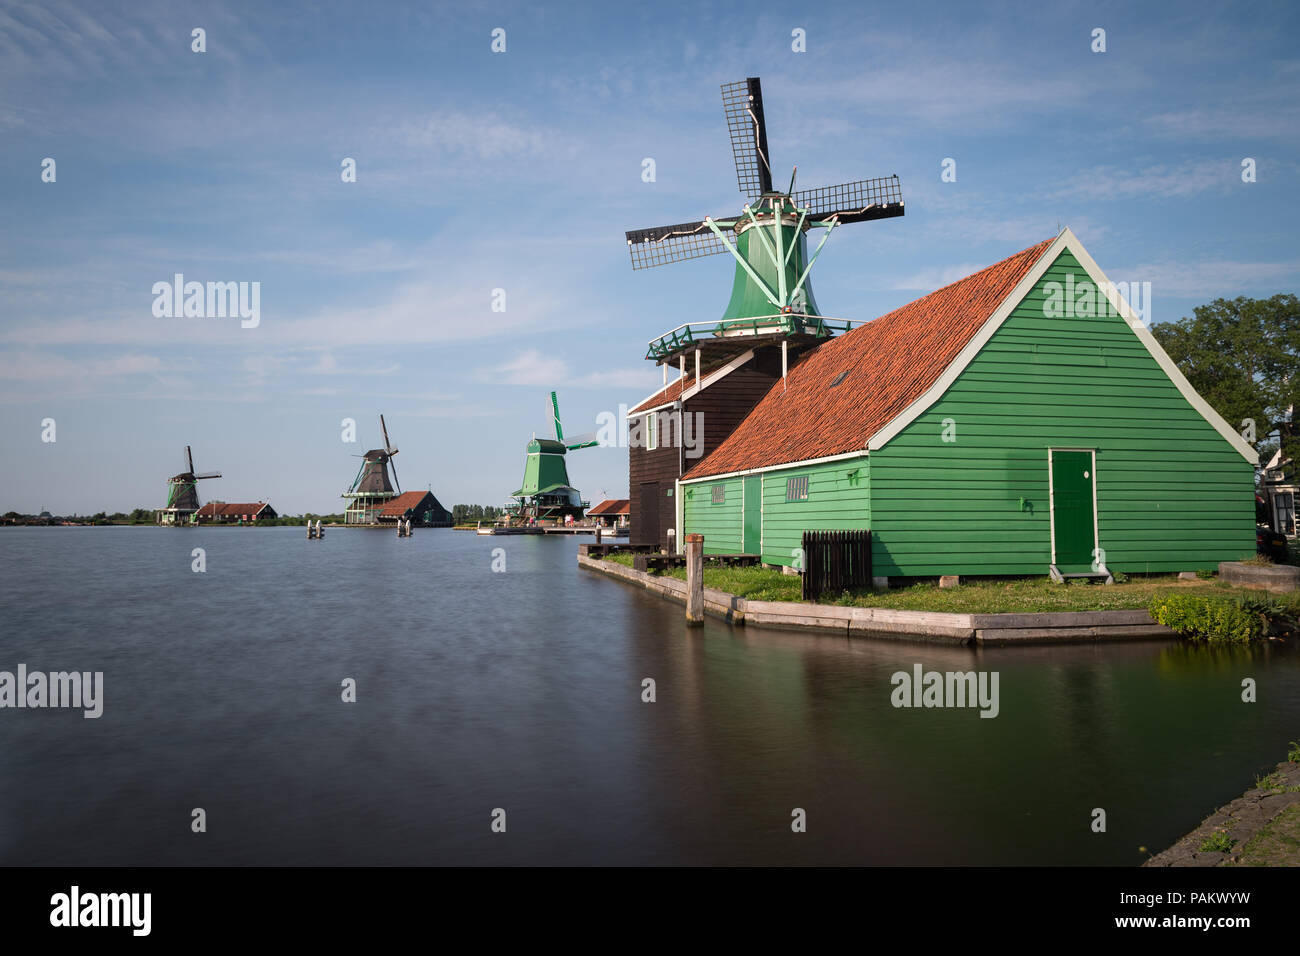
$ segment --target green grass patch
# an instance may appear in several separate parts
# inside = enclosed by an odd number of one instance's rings
[[[1226,832],[1221,831],[1217,831],[1202,841],[1199,848],[1200,852],[1213,852],[1230,853],[1236,841],[1229,837]]]
[[[940,589],[934,580],[886,590],[865,589],[845,593],[818,603],[893,609],[961,613],[1013,613],[1148,609],[1156,598],[1169,595],[1205,598],[1231,598],[1241,591],[1215,580],[1181,581],[1174,575],[1131,576],[1113,585],[1090,584],[1082,581],[1064,587],[1045,577],[1006,579],[970,580],[955,588]],[[705,566],[704,585],[754,600],[801,601],[801,578],[763,567],[726,568]],[[1275,603],[1295,614],[1300,612],[1300,594],[1262,600]],[[606,559],[631,568],[633,555],[614,553]],[[685,569],[675,569],[665,573],[684,581]]]
[[[1247,866],[1300,866],[1300,803],[1284,809],[1272,820],[1259,829],[1242,847],[1239,854],[1240,858],[1238,865]]]
[[[1175,575],[1151,577],[1134,577],[1112,585],[1091,584],[1080,580],[1065,586],[1054,583],[1048,577],[974,581],[949,589],[939,589],[936,583],[922,582],[909,587],[844,595],[832,603],[893,609],[963,613],[1015,613],[1114,610],[1134,610],[1146,608],[1153,596],[1167,590],[1213,592],[1225,586],[1214,584],[1196,585],[1179,582]]]

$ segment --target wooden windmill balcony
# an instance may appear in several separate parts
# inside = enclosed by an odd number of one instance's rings
[[[684,324],[649,342],[646,359],[662,364],[698,350],[701,354],[701,363],[707,367],[723,363],[736,355],[761,345],[786,342],[791,346],[799,347],[814,344],[851,328],[855,323],[850,320],[795,313],[787,313],[756,317]]]

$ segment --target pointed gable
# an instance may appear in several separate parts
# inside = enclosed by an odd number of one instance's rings
[[[825,343],[801,359],[783,380],[778,380],[740,426],[711,453],[687,472],[685,480],[820,458],[866,449],[869,439],[931,388],[1054,242],[1050,238],[966,278],[938,290]]]

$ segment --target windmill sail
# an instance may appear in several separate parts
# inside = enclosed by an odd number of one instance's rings
[[[748,198],[740,214],[626,232],[626,237],[634,270],[726,252],[736,260],[731,298],[722,316],[722,324],[706,330],[703,323],[688,323],[651,342],[646,357],[662,363],[689,349],[697,350],[701,334],[711,338],[777,334],[826,336],[837,331],[825,323],[804,324],[790,321],[780,328],[765,320],[790,316],[820,317],[808,275],[830,233],[840,225],[905,215],[901,186],[896,175],[795,191],[793,174],[786,193],[773,189],[760,80],[754,77],[722,85],[723,103],[740,190]],[[826,230],[815,248],[808,248],[808,232],[815,227]]]
[[[799,191],[791,194],[791,201],[799,210],[808,209],[810,221],[821,222],[834,217],[842,224],[903,215],[903,199],[898,176],[885,177]]]
[[[699,221],[625,232],[634,269],[643,269],[678,261],[726,253],[726,246],[703,221]]]
[[[722,95],[725,115],[730,136],[740,192],[753,200],[773,189],[760,82],[758,78],[752,77],[746,80],[722,85]]]

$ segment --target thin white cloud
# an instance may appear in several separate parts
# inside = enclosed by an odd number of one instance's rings
[[[132,353],[105,358],[75,359],[46,351],[26,350],[20,352],[6,352],[0,355],[0,381],[21,382],[35,382],[88,385],[107,379],[117,380],[129,376],[158,374],[167,368],[158,356]]]
[[[498,365],[479,368],[475,376],[480,382],[496,385],[542,387],[554,387],[559,385],[582,388],[649,388],[654,382],[654,370],[649,366],[604,368],[576,372],[569,361],[562,357],[545,353],[537,349],[525,349]]]
[[[1045,191],[1044,198],[1050,200],[1068,197],[1095,200],[1109,200],[1139,198],[1184,198],[1212,191],[1223,193],[1242,186],[1240,156],[1190,161],[1176,164],[1154,164],[1138,167],[1103,165],[1070,172],[1065,178],[1067,184],[1059,189]]]
[[[1300,270],[1300,260],[1264,262],[1212,260],[1195,261],[1153,262],[1136,266],[1128,270],[1114,270],[1130,281],[1150,281],[1153,299],[1157,302],[1163,297],[1207,299],[1240,295],[1268,296],[1294,289]]]
[[[987,267],[991,263],[967,263],[955,265],[931,267],[905,276],[896,277],[887,288],[898,290],[911,290],[927,292],[938,289],[967,277]]]

